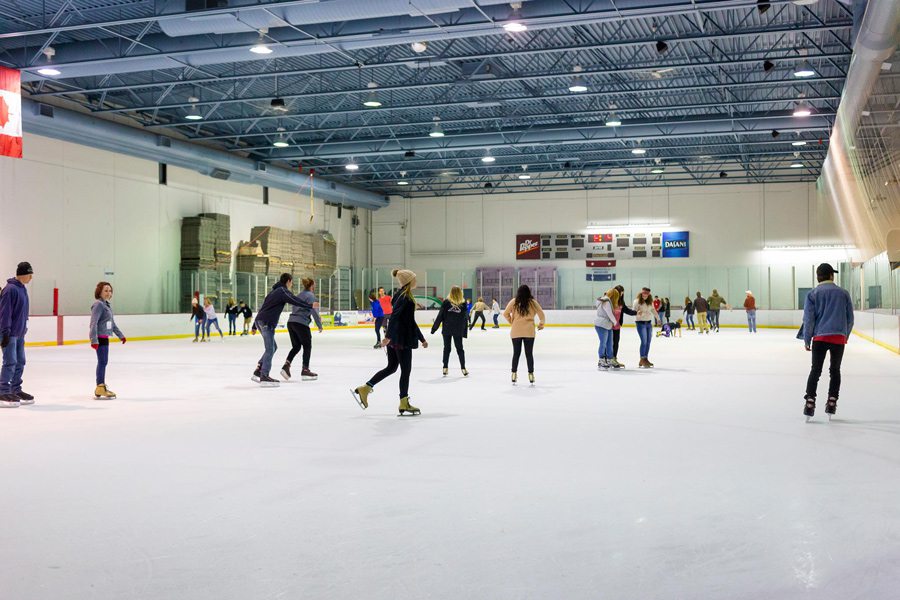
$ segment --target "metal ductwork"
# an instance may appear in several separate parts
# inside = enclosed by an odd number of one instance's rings
[[[307,190],[311,179],[306,175],[272,165],[261,171],[256,161],[189,142],[161,136],[142,130],[100,119],[81,113],[56,107],[46,111],[46,106],[28,99],[22,99],[23,127],[25,132],[84,145],[196,171],[208,176],[246,184],[253,184],[295,193],[302,189]],[[314,194],[323,201],[375,210],[389,205],[387,198],[371,192],[320,179],[314,179]]]

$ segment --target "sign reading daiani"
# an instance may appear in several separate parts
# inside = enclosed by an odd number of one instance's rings
[[[689,257],[689,232],[685,231],[679,232],[663,232],[663,239],[662,258],[684,258]]]

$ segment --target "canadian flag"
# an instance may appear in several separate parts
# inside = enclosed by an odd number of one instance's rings
[[[19,71],[0,66],[0,156],[6,156],[14,158],[22,158],[22,119],[20,75]]]

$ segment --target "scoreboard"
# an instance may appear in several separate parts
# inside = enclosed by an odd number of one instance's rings
[[[663,233],[608,233],[586,234],[540,234],[540,259],[547,260],[574,259],[579,260],[604,259],[659,258],[663,257]]]

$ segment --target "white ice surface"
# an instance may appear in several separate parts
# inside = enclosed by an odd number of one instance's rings
[[[0,410],[0,597],[4,600],[236,600],[320,598],[564,599],[880,599],[900,596],[900,357],[854,337],[847,350],[838,418],[829,425],[821,414],[808,425],[800,413],[809,357],[791,331],[724,331],[717,335],[652,340],[653,371],[638,371],[636,330],[623,331],[624,372],[597,372],[595,333],[586,329],[546,329],[536,341],[537,387],[509,385],[509,330],[472,332],[466,346],[471,377],[462,379],[453,355],[451,377],[441,379],[439,335],[429,349],[415,351],[411,398],[424,412],[417,418],[397,418],[397,376],[381,384],[363,413],[347,391],[383,366],[384,354],[371,348],[371,331],[336,331],[314,336],[313,366],[321,380],[260,389],[248,379],[263,344],[259,337],[233,338],[202,345],[185,341],[139,342],[112,346],[108,382],[120,399],[106,403],[92,401],[94,354],[87,346],[29,349],[25,387],[39,398],[34,407]],[[276,366],[284,359],[289,341],[280,334]]]

